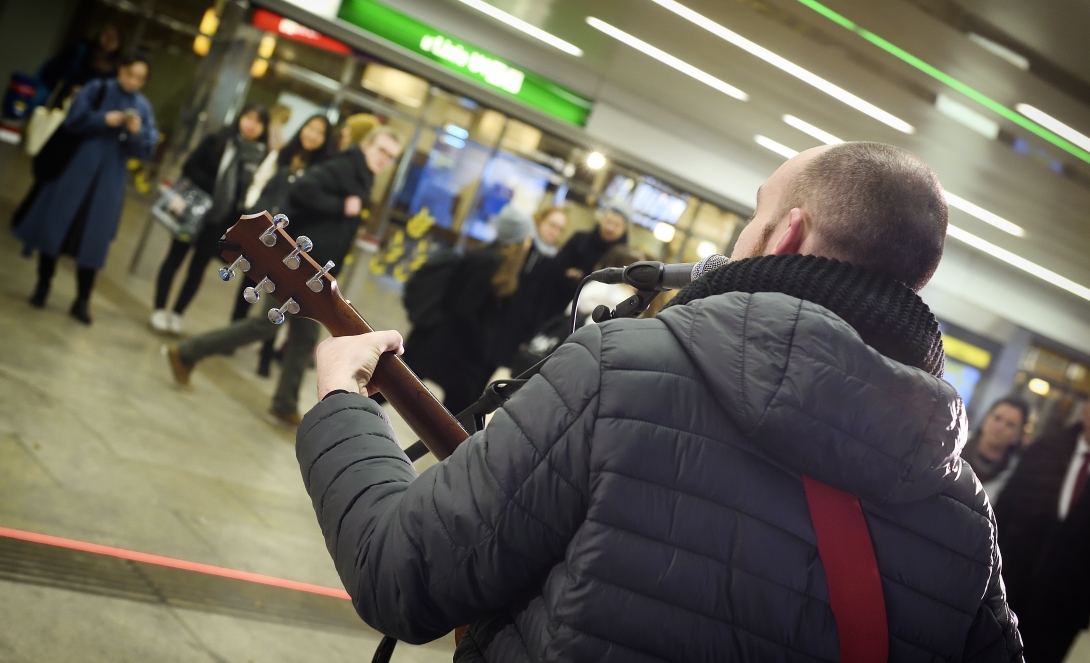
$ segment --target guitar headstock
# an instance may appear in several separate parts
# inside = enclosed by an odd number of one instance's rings
[[[285,230],[289,222],[287,216],[282,214],[272,217],[267,211],[244,216],[225,233],[222,256],[230,264],[220,269],[220,277],[227,282],[242,271],[256,284],[246,289],[245,298],[252,303],[263,301],[272,305],[268,312],[271,323],[280,324],[288,313],[312,319],[322,324],[335,336],[365,333],[372,331],[340,293],[336,280],[327,272],[334,267],[332,260],[321,266],[307,253],[314,247],[311,239],[301,236],[294,240]],[[281,303],[277,307],[272,298]]]

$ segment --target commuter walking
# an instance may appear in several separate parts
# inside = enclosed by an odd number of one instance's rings
[[[1039,439],[1026,450],[994,509],[1005,578],[1011,608],[1018,616],[1028,660],[1034,663],[1059,663],[1064,660],[1075,638],[1090,620],[1090,493],[1086,488],[1087,471],[1090,466],[1090,445],[1086,436],[1090,428],[1090,403],[1083,407],[1079,423],[1056,434]]]
[[[535,214],[535,233],[521,272],[518,289],[506,305],[498,322],[494,341],[490,347],[490,361],[497,366],[510,367],[515,356],[556,312],[553,308],[552,277],[555,271],[554,264],[558,251],[558,244],[569,222],[568,212],[562,207],[548,207]]]
[[[521,270],[532,241],[534,225],[531,216],[509,205],[502,209],[494,220],[497,233],[495,240],[486,247],[471,250],[451,264],[444,276],[445,291],[439,299],[440,311],[433,324],[414,328],[406,343],[405,361],[419,376],[433,380],[444,389],[444,405],[453,413],[460,412],[479,398],[496,368],[490,356],[490,346],[495,341],[496,326],[507,301],[518,289]]]
[[[996,401],[988,411],[982,424],[967,442],[961,457],[972,467],[993,505],[997,502],[999,496],[1016,467],[1028,417],[1028,405],[1020,399],[1011,397]]]
[[[117,27],[111,24],[105,24],[93,39],[83,39],[47,61],[38,72],[40,87],[35,102],[44,106],[61,107],[86,84],[95,79],[116,77],[121,55],[121,40]],[[11,216],[13,227],[18,227],[40,191],[42,184],[35,172],[35,182]]]
[[[243,208],[245,194],[265,153],[265,140],[268,115],[264,106],[253,104],[245,107],[234,124],[204,138],[183,165],[182,176],[212,197],[212,205],[203,218],[200,232],[191,242],[175,237],[158,272],[153,311],[149,324],[154,331],[182,334],[181,317],[199,289],[207,266],[219,254],[218,241],[226,229],[236,221]],[[182,263],[192,253],[186,275],[172,310],[166,310],[174,277]]]
[[[123,56],[116,78],[95,80],[85,85],[75,97],[64,123],[43,150],[57,159],[67,157],[64,163],[51,164],[57,175],[41,183],[41,193],[34,199],[16,233],[23,241],[27,250],[39,250],[38,282],[29,304],[37,308],[45,307],[58,256],[64,254],[76,258],[78,294],[70,310],[71,315],[84,324],[91,324],[89,302],[97,272],[102,269],[120,220],[127,177],[126,163],[130,158],[147,159],[153,154],[159,138],[151,105],[140,92],[149,74],[148,56],[138,53]]]
[[[400,153],[401,146],[396,134],[383,126],[373,130],[357,145],[307,170],[289,190],[286,210],[293,234],[310,236],[314,245],[310,255],[321,266],[331,259],[336,265],[330,273],[336,276],[354,241],[364,206],[370,202],[375,175],[390,166]],[[188,387],[193,367],[206,356],[230,352],[243,345],[274,338],[278,329],[265,315],[256,315],[236,321],[224,328],[206,333],[168,347],[168,359],[175,382]],[[320,332],[319,323],[305,318],[291,317],[280,377],[273,399],[270,414],[280,422],[294,426],[300,421],[297,405],[299,387]]]

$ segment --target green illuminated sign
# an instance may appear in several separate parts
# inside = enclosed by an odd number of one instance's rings
[[[443,33],[423,23],[372,0],[344,0],[338,14],[338,18],[430,59],[464,76],[493,88],[523,103],[560,119],[580,126],[584,125],[592,107],[593,102],[542,77],[510,65],[493,55]]]

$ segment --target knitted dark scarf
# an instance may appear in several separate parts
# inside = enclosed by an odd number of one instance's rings
[[[735,292],[753,293],[764,292],[782,293],[827,308],[854,328],[865,343],[890,359],[921,369],[941,379],[944,371],[944,352],[938,322],[927,306],[915,292],[893,279],[852,264],[822,257],[805,255],[762,256],[735,261],[708,273],[680,291],[664,308],[684,304],[713,295]]]

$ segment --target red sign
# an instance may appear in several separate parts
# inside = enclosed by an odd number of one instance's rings
[[[345,44],[289,19],[282,17],[264,9],[256,9],[252,21],[253,25],[260,29],[276,33],[289,39],[309,44],[339,54],[351,54],[351,48]]]

